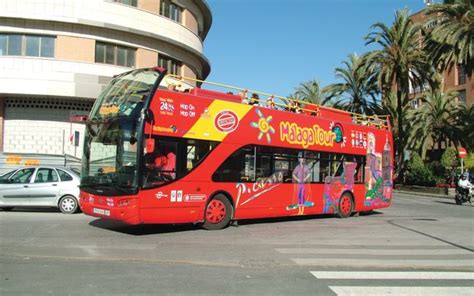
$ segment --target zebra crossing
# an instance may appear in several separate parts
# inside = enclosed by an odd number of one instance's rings
[[[290,260],[297,265],[308,268],[308,272],[316,279],[323,281],[336,295],[361,295],[365,296],[376,295],[427,295],[434,294],[438,296],[451,295],[469,295],[474,296],[474,255],[471,251],[446,245],[394,245],[390,246],[358,245],[345,246],[329,245],[313,245],[309,247],[280,248],[274,249],[279,253],[288,255]]]

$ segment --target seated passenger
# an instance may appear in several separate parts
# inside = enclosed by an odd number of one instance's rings
[[[258,105],[260,100],[259,101],[259,97],[258,94],[254,93],[253,93],[250,99],[249,104],[250,105]]]
[[[267,99],[266,103],[266,107],[271,109],[275,109],[276,107],[274,100],[274,96],[273,95]]]
[[[239,91],[239,96],[241,100],[241,103],[246,104],[248,104],[247,91],[248,90],[244,90],[240,92]]]

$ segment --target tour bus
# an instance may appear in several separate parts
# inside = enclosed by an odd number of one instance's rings
[[[167,74],[165,69],[156,67],[135,70],[116,76],[104,90],[94,105],[86,124],[81,182],[80,207],[85,214],[97,217],[122,221],[128,224],[163,224],[194,223],[211,230],[224,228],[235,220],[322,214],[334,214],[344,219],[357,212],[367,212],[392,205],[393,141],[388,117],[362,115],[302,102],[291,102],[289,98],[235,88],[231,91],[218,91],[214,89],[225,85],[214,84],[213,89],[203,88],[204,81]]]

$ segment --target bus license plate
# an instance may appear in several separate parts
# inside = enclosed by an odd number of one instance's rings
[[[97,208],[93,208],[93,213],[102,215],[106,216],[110,216],[110,211],[108,210],[101,209]]]

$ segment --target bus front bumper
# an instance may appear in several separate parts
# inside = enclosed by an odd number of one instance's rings
[[[121,221],[125,223],[135,225],[140,223],[139,215],[139,211],[136,198],[129,198],[125,200],[121,199],[113,202],[108,201],[106,205],[98,202],[91,202],[85,198],[81,198],[80,206],[83,213],[91,216],[108,219]]]

